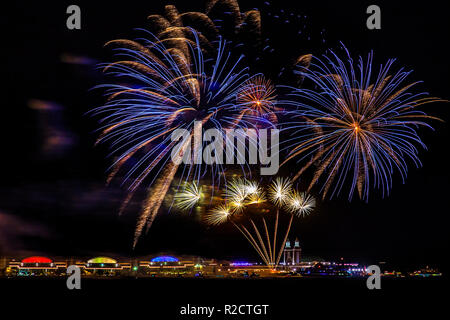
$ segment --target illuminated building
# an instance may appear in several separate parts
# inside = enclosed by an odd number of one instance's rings
[[[175,257],[171,256],[167,256],[158,256],[153,258],[149,261],[141,261],[140,266],[144,273],[155,276],[156,275],[174,276],[182,275],[193,272],[195,268],[196,264],[194,260],[190,259],[185,259],[181,260]]]
[[[283,253],[283,259],[284,265],[299,265],[301,256],[301,249],[298,238],[296,238],[293,246],[292,248],[289,239],[286,243]]]
[[[22,276],[39,275],[60,275],[65,273],[67,266],[67,262],[56,262],[46,257],[37,256],[33,256],[24,259],[20,261],[12,260],[10,261],[7,269],[7,273],[10,274]]]
[[[119,263],[114,259],[107,257],[96,257],[87,261],[83,267],[86,274],[105,275],[116,275],[120,274],[122,270],[131,270],[131,263]]]
[[[2,275],[7,274],[10,270],[8,266],[8,264],[9,260],[5,257],[1,257],[0,260],[0,275]]]
[[[426,267],[419,270],[414,271],[409,273],[409,276],[420,277],[431,277],[442,276],[442,273],[438,270],[434,268],[431,268],[427,266]]]
[[[20,261],[12,260],[10,261],[6,270],[6,274],[9,276],[33,276],[42,275],[47,276],[66,275],[67,266],[74,265],[80,268],[83,275],[122,275],[131,269],[131,263],[127,262],[119,263],[114,259],[106,257],[98,257],[91,259],[86,262],[69,259],[63,262],[55,262],[50,259],[45,257],[33,256]]]
[[[222,271],[229,275],[233,276],[233,275],[241,277],[246,277],[273,276],[274,272],[271,268],[268,268],[265,264],[259,263],[252,263],[240,261],[227,264],[221,264]]]
[[[302,275],[307,276],[327,276],[350,277],[362,277],[367,275],[365,266],[362,266],[357,263],[341,263],[321,261],[314,261],[307,263],[302,263],[296,268],[296,272]]]
[[[165,263],[169,262],[170,263],[178,262],[180,261],[176,258],[171,256],[159,256],[157,257],[152,259],[151,262],[156,263]]]
[[[139,264],[139,269],[141,274],[155,276],[193,276],[216,275],[221,266],[213,259],[205,259],[198,257],[186,256],[188,257],[176,257],[163,255],[151,258],[149,261],[141,261]]]
[[[119,261],[115,259],[102,256],[83,261],[70,258],[61,262],[56,262],[49,258],[40,256],[29,257],[22,260],[8,259],[1,260],[6,276],[66,276],[67,266],[74,265],[79,267],[84,277],[97,277],[104,276],[127,277],[203,277],[218,278],[222,277],[233,278],[250,277],[307,276],[317,276],[362,277],[367,275],[365,266],[361,266],[357,263],[328,262],[316,257],[312,258],[304,257],[300,263],[301,253],[300,242],[296,239],[293,245],[290,241],[286,243],[284,253],[284,260],[286,264],[280,266],[276,269],[268,267],[262,262],[256,263],[249,261],[221,261],[194,256],[176,256],[164,254],[151,257],[144,260],[136,258]],[[424,277],[442,275],[437,270],[425,269],[407,275]],[[404,276],[396,272],[394,276]],[[385,272],[384,276],[391,275]]]
[[[8,261],[7,261],[6,257],[1,257],[0,260],[0,270],[2,270],[6,269],[7,265],[8,265]]]

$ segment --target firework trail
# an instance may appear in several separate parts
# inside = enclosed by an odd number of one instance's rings
[[[220,38],[221,31],[221,27],[216,25],[214,21],[208,15],[213,8],[222,3],[229,3],[222,9],[227,10],[231,8],[236,13],[232,29],[234,34],[239,34],[244,21],[251,23],[255,19],[247,18],[242,21],[239,7],[236,1],[219,1],[219,3],[208,3],[206,7],[210,9],[205,13],[196,11],[180,13],[174,5],[167,5],[164,9],[164,15],[154,14],[148,16],[151,26],[158,38],[164,40],[171,46],[180,47],[177,39],[188,38],[192,38],[194,29],[203,48],[207,50],[214,50],[214,46],[212,43]],[[189,54],[187,46],[181,44],[181,49],[185,54]],[[244,15],[250,15],[245,13]]]
[[[220,34],[235,38],[237,43],[242,42],[242,38],[251,35],[252,41],[259,42],[261,35],[261,18],[259,10],[252,10],[245,12],[241,12],[238,2],[235,0],[222,0],[216,1],[212,1],[207,1],[205,12],[192,11],[188,12],[180,13],[174,5],[167,5],[164,9],[164,14],[160,15],[156,14],[149,15],[148,18],[158,37],[162,39],[169,38],[173,39],[190,37],[194,28],[200,36],[202,44],[212,48],[211,42],[217,40]],[[225,26],[224,20],[231,21],[230,25]]]
[[[268,12],[264,14],[258,9],[253,9],[246,11],[241,10],[238,0],[207,0],[204,12],[192,11],[182,13],[173,5],[166,5],[162,14],[154,14],[147,16],[152,29],[159,38],[164,40],[168,45],[181,46],[176,39],[185,38],[192,39],[192,30],[196,30],[202,46],[207,50],[214,50],[214,43],[222,36],[234,44],[234,51],[244,55],[250,67],[255,68],[254,74],[260,72],[275,79],[282,75],[288,74],[288,77],[295,77],[295,81],[299,86],[303,80],[302,76],[292,73],[295,65],[300,71],[309,68],[311,54],[298,56],[297,50],[291,50],[292,43],[287,44],[282,49],[287,51],[288,57],[284,59],[279,59],[279,53],[275,52],[275,48],[272,39],[277,36],[267,31],[271,28],[281,29],[291,35],[293,42],[301,35],[302,31],[296,29],[301,25],[305,28],[305,21],[298,15],[291,15],[283,17],[271,13],[271,9],[267,8]],[[181,50],[187,54],[187,49],[185,45]],[[265,32],[263,33],[263,19],[265,19]],[[280,24],[280,18],[284,22]],[[270,6],[267,1],[265,5]]]
[[[203,196],[202,186],[199,187],[198,183],[195,181],[191,183],[186,182],[181,191],[177,192],[175,195],[175,206],[181,210],[189,210],[196,206]]]
[[[135,246],[145,226],[150,227],[158,211],[191,142],[187,140],[175,151],[176,142],[170,140],[171,133],[177,129],[184,129],[191,133],[191,138],[199,127],[223,129],[236,124],[236,119],[239,115],[235,101],[238,90],[249,78],[247,70],[239,67],[240,58],[232,63],[224,41],[219,42],[217,51],[212,58],[205,57],[197,32],[190,30],[194,40],[183,38],[172,39],[177,45],[166,46],[167,39],[162,40],[147,32],[148,39],[140,39],[140,42],[122,39],[110,41],[107,45],[115,45],[119,61],[106,65],[103,71],[121,81],[127,81],[134,84],[111,84],[99,86],[107,91],[108,100],[106,104],[93,110],[93,114],[101,117],[102,131],[98,142],[109,142],[113,149],[112,154],[117,155],[108,182],[123,168],[128,166],[124,181],[129,183],[129,194],[122,206],[122,210],[131,199],[135,191],[152,172],[156,173],[143,206],[136,228],[133,247]],[[205,172],[206,166],[190,166],[186,178],[199,179]],[[219,174],[223,169],[219,166],[212,171]],[[197,145],[191,155],[197,155]]]
[[[285,130],[294,130],[293,137],[289,139],[286,149],[290,151],[289,155],[282,165],[293,158],[306,163],[293,179],[296,179],[313,165],[317,165],[307,192],[321,180],[323,199],[331,189],[330,198],[339,194],[346,182],[350,180],[349,201],[357,189],[360,198],[367,201],[370,187],[381,189],[383,196],[388,195],[392,185],[392,175],[395,171],[399,172],[404,182],[408,171],[407,160],[411,160],[417,166],[421,166],[417,146],[425,147],[418,134],[417,128],[422,126],[431,128],[427,121],[435,118],[427,115],[417,108],[422,105],[443,100],[433,97],[428,97],[426,93],[414,93],[412,89],[420,82],[405,83],[407,76],[411,73],[401,69],[397,72],[390,73],[394,60],[388,60],[385,65],[381,65],[375,77],[373,73],[373,52],[369,54],[366,61],[361,56],[355,64],[346,48],[346,58],[342,59],[332,52],[330,56],[323,56],[323,59],[316,58],[309,71],[300,73],[306,79],[311,80],[317,89],[297,89],[285,104],[298,109],[290,113],[292,117],[299,119],[286,124]]]
[[[296,191],[292,191],[288,196],[288,200],[286,204],[287,210],[293,214],[299,216],[304,216],[309,214],[315,207],[316,203],[314,198],[306,193],[300,193]]]
[[[227,221],[230,217],[232,213],[231,209],[228,205],[221,204],[212,210],[205,218],[205,220],[208,224],[213,225],[218,225],[223,223]]]
[[[207,0],[204,12],[192,11],[182,13],[173,5],[166,5],[162,14],[153,14],[147,17],[158,38],[163,39],[168,46],[174,46],[180,50],[188,57],[190,56],[186,46],[177,40],[184,38],[193,39],[193,29],[205,51],[214,51],[216,41],[222,36],[234,44],[234,52],[242,54],[247,64],[251,69],[264,74],[248,81],[238,96],[237,102],[242,108],[241,116],[235,120],[237,125],[243,118],[256,129],[276,125],[281,115],[283,106],[279,105],[276,100],[277,95],[274,84],[269,78],[279,80],[281,75],[286,76],[288,81],[292,80],[299,87],[302,83],[304,78],[300,73],[306,71],[310,66],[312,55],[308,54],[298,56],[297,50],[287,50],[289,56],[284,59],[279,59],[279,55],[270,43],[274,34],[262,34],[262,13],[258,8],[247,11],[242,11],[237,0]],[[279,19],[285,19],[282,28],[291,36],[297,36],[302,32],[294,30],[299,23],[299,14],[294,20],[292,14],[283,18],[271,13],[271,9],[267,8],[268,12],[263,15],[266,20],[266,32]],[[290,48],[291,44],[286,43],[282,44],[283,49]],[[266,2],[265,5],[270,7],[270,3]],[[305,27],[305,21],[300,23]],[[293,25],[289,23],[293,18]],[[282,26],[275,24],[277,28]]]
[[[283,178],[278,178],[271,183],[267,189],[267,198],[265,197],[263,189],[256,183],[243,178],[232,180],[228,185],[224,195],[224,202],[210,211],[205,218],[205,222],[211,225],[219,225],[230,221],[241,233],[252,246],[267,266],[275,269],[278,265],[291,228],[294,217],[300,217],[311,213],[315,206],[315,199],[311,196],[305,193],[300,193],[293,189],[291,181]],[[260,214],[263,227],[259,229],[252,217],[247,214],[249,208],[256,205],[275,205],[277,209],[273,230],[273,237],[270,236],[267,220],[261,210]],[[280,209],[290,216],[289,222],[279,248],[277,248],[277,241],[279,222],[279,215]],[[242,220],[249,221],[250,227],[245,226]]]

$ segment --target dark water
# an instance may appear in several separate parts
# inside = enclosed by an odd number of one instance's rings
[[[409,279],[392,279],[382,278],[381,290],[368,290],[364,279],[315,278],[265,279],[91,279],[82,279],[81,290],[68,290],[64,279],[27,278],[0,279],[0,288],[2,295],[0,305],[2,311],[8,310],[23,314],[31,315],[42,310],[54,315],[70,314],[80,316],[84,319],[90,319],[96,316],[114,316],[114,320],[124,313],[129,315],[128,320],[137,315],[142,319],[208,319],[207,315],[180,315],[181,308],[187,305],[215,307],[216,311],[210,319],[296,319],[304,316],[331,317],[342,315],[363,318],[369,316],[390,317],[394,314],[403,317],[414,314],[419,311],[426,311],[430,317],[447,308],[449,299],[447,278]],[[223,315],[224,304],[235,305],[250,304],[269,305],[267,315]]]

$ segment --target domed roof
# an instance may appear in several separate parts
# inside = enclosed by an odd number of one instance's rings
[[[176,258],[171,256],[161,256],[154,258],[150,261],[153,262],[176,262],[180,261]]]
[[[117,262],[117,261],[111,258],[107,257],[96,257],[91,259],[86,263],[93,264],[116,264]]]
[[[37,256],[31,256],[33,257],[29,257],[22,260],[22,263],[46,263],[46,264],[54,262],[50,259],[45,257]]]

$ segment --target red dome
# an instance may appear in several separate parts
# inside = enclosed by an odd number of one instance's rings
[[[45,257],[33,256],[34,257],[29,257],[25,259],[22,260],[22,263],[52,263],[52,260],[50,259]]]

